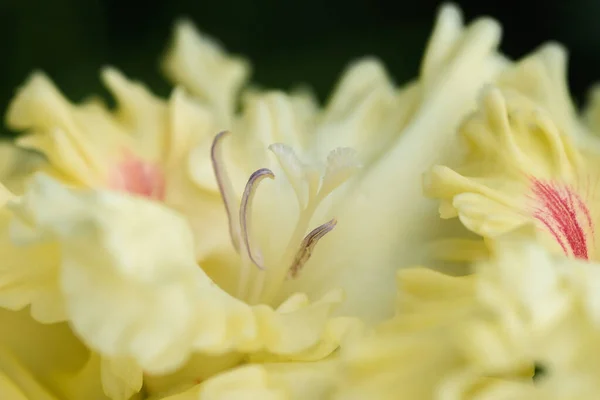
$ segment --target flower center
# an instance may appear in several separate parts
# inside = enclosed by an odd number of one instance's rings
[[[241,263],[237,297],[252,303],[270,302],[277,293],[277,289],[283,280],[296,278],[311,256],[319,240],[334,229],[337,223],[335,218],[318,226],[307,233],[309,224],[319,205],[329,194],[347,180],[358,167],[352,150],[343,148],[332,151],[328,157],[326,170],[323,175],[312,166],[302,164],[291,148],[281,144],[274,144],[268,147],[275,155],[296,195],[300,211],[297,221],[286,246],[274,262],[271,257],[271,265],[265,265],[265,259],[258,246],[252,240],[252,225],[251,212],[254,196],[261,181],[267,178],[275,179],[274,172],[264,167],[252,173],[244,189],[239,206],[236,205],[238,198],[227,175],[221,152],[222,140],[229,132],[225,131],[218,134],[214,139],[211,155],[215,175],[229,221],[229,229],[234,247],[241,257]],[[252,287],[250,286],[252,264],[256,267]],[[270,275],[270,284],[265,285],[267,271]]]
[[[140,196],[161,201],[165,198],[165,179],[163,171],[157,164],[145,161],[128,152],[126,152],[121,160],[111,172],[109,176],[109,186],[113,189],[122,191]]]
[[[541,223],[556,240],[566,255],[570,255],[580,259],[589,260],[589,250],[588,235],[593,238],[594,229],[589,210],[580,195],[567,185],[562,185],[531,178],[532,191],[535,196],[537,206],[534,211],[533,217]]]

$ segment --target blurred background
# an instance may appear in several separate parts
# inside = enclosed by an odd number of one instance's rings
[[[170,87],[160,74],[158,62],[170,39],[173,23],[177,18],[188,17],[203,31],[216,38],[231,52],[243,55],[250,59],[254,67],[253,80],[265,87],[288,89],[308,82],[324,100],[347,62],[365,55],[373,55],[382,59],[398,84],[416,76],[420,58],[440,2],[427,0],[301,0],[222,0],[216,1],[194,0],[0,0],[0,109],[3,113],[15,90],[34,69],[43,69],[72,100],[79,100],[93,92],[105,93],[98,79],[98,68],[108,64],[116,66],[130,77],[144,81],[158,94],[167,95]],[[577,102],[584,101],[588,86],[600,78],[600,0],[548,0],[544,3],[524,0],[464,0],[455,2],[462,8],[467,20],[482,15],[490,15],[499,20],[505,29],[501,49],[511,58],[521,57],[547,40],[560,41],[570,49],[570,83]]]

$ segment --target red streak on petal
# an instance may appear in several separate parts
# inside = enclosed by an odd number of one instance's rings
[[[162,169],[157,165],[140,159],[128,153],[126,153],[122,162],[119,163],[113,171],[109,180],[109,186],[114,189],[157,200],[163,200],[165,195],[165,178]]]
[[[580,220],[593,232],[593,227],[590,213],[585,203],[577,193],[567,186],[558,185],[532,178],[532,189],[538,205],[535,210],[533,216],[546,227],[567,255],[571,254],[575,257],[581,259],[589,259],[586,234]]]

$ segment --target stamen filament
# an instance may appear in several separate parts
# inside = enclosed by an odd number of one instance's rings
[[[240,252],[240,239],[241,235],[238,214],[234,212],[233,207],[236,197],[231,181],[226,173],[222,153],[222,139],[231,132],[227,131],[222,131],[215,136],[211,148],[211,158],[213,169],[217,183],[225,208],[228,219],[230,234],[233,246],[238,253]]]
[[[314,229],[308,234],[307,234],[302,242],[298,251],[295,256],[291,266],[288,271],[288,278],[296,278],[299,272],[307,261],[309,260],[315,247],[319,241],[321,239],[328,233],[334,229],[337,223],[335,218],[323,224]]]
[[[274,175],[272,171],[266,168],[262,168],[254,172],[250,177],[246,185],[242,198],[239,215],[241,229],[241,233],[248,257],[259,269],[264,270],[265,268],[262,264],[262,258],[260,254],[255,252],[250,242],[251,220],[251,205],[258,186],[261,181],[266,178],[274,179]]]
[[[319,203],[311,199],[304,210],[301,210],[296,226],[285,248],[286,249],[280,260],[280,265],[285,265],[293,261],[297,244],[301,241],[307,230],[311,219]],[[270,282],[262,293],[259,293],[255,286],[253,292],[260,296],[259,301],[270,302],[275,297],[278,284],[284,281],[289,270],[279,268],[274,270],[270,273],[268,278]],[[259,283],[255,283],[257,287]],[[264,282],[259,284],[264,285]]]

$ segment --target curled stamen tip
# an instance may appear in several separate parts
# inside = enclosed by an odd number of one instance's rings
[[[304,265],[310,258],[314,249],[317,244],[325,235],[333,230],[337,224],[337,220],[334,218],[329,221],[319,226],[306,235],[300,246],[300,247],[288,272],[288,278],[296,278],[298,274]]]
[[[235,194],[225,168],[221,149],[222,139],[231,132],[226,130],[218,133],[214,139],[211,148],[211,159],[216,181],[223,201],[228,220],[230,235],[235,250],[239,252],[240,246],[240,241],[239,222],[235,213],[233,203],[235,198]]]
[[[253,198],[259,183],[266,178],[274,179],[275,177],[274,173],[269,169],[265,168],[261,168],[253,173],[250,177],[246,185],[242,198],[240,209],[240,217],[241,235],[249,258],[260,270],[265,270],[260,252],[254,250],[250,242],[251,221],[249,209],[250,210]]]
[[[268,177],[272,179],[276,176],[274,174],[270,169],[266,168],[262,168],[252,173],[252,174],[249,179],[247,186],[255,186],[255,182],[258,183],[257,180],[261,180],[264,178]]]
[[[214,138],[211,147],[211,158],[213,165],[214,166],[219,163],[220,159],[219,152],[219,146],[222,141],[223,138],[231,133],[230,131],[226,130],[219,132]]]

